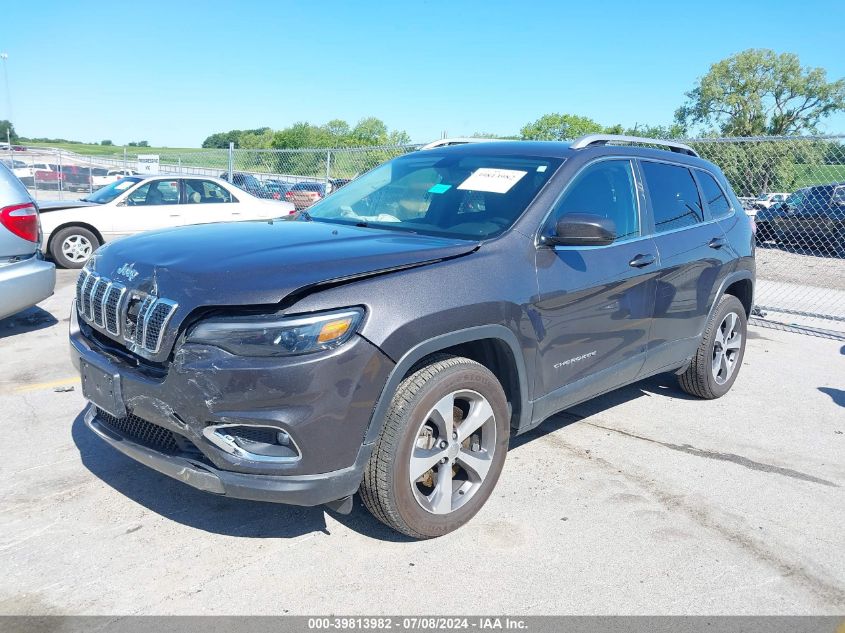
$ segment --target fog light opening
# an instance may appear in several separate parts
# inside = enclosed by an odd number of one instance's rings
[[[203,436],[216,446],[227,453],[249,461],[282,463],[298,461],[301,457],[301,452],[290,434],[276,427],[260,425],[230,424],[211,424],[203,430]]]

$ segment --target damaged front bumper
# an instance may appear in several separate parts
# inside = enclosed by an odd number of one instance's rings
[[[279,358],[244,358],[207,345],[184,344],[176,350],[171,362],[157,371],[133,362],[131,356],[98,339],[92,332],[82,330],[73,309],[71,318],[70,337],[72,360],[83,375],[83,394],[92,402],[85,414],[85,424],[99,437],[124,454],[160,472],[202,490],[231,497],[313,506],[343,498],[356,492],[373,445],[363,443],[378,398],[393,364],[380,350],[359,336],[335,349],[308,355]],[[231,450],[212,430],[240,429],[268,431],[286,439],[294,458],[265,459],[247,450]],[[106,383],[92,379],[91,375],[104,376]]]
[[[241,499],[276,502],[295,505],[312,506],[331,502],[354,494],[360,483],[363,469],[371,453],[372,445],[362,446],[355,463],[349,467],[335,471],[313,475],[290,475],[286,476],[256,475],[223,471],[213,468],[206,462],[181,456],[165,454],[132,441],[116,432],[97,418],[97,406],[91,404],[84,415],[85,425],[98,436],[123,454],[159,472],[203,491]]]

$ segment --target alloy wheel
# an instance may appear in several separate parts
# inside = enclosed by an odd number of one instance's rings
[[[741,322],[736,312],[728,312],[720,324],[715,336],[711,369],[714,380],[717,384],[722,385],[728,381],[735,371],[742,344],[742,333],[737,325]]]
[[[490,469],[496,449],[496,426],[494,412],[489,402],[479,393],[469,390],[459,390],[450,393],[440,399],[426,416],[418,428],[410,460],[409,470],[410,482],[415,500],[425,510],[434,514],[448,514],[463,506],[481,487]]]

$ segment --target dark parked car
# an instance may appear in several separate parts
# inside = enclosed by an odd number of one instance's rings
[[[276,180],[267,180],[262,183],[265,190],[269,192],[272,195],[273,199],[280,200],[284,200],[286,192],[292,187],[294,183],[286,183]]]
[[[558,411],[657,373],[675,372],[684,390],[701,398],[718,398],[730,389],[741,369],[755,280],[754,241],[751,223],[719,169],[682,144],[639,138],[673,151],[617,144],[632,138],[595,134],[572,142],[499,142],[455,145],[408,154],[380,166],[287,221],[216,224],[140,234],[100,248],[80,275],[70,329],[73,360],[82,373],[82,392],[91,403],[83,419],[96,435],[129,457],[199,489],[233,497],[307,505],[324,504],[348,512],[356,490],[379,521],[418,539],[443,535],[470,520],[490,495],[503,468],[510,435],[527,432]]]
[[[278,199],[260,183],[256,177],[250,174],[237,172],[233,172],[232,177],[232,184],[256,197],[264,199]],[[220,173],[220,178],[229,182],[229,176],[228,172]]]
[[[337,179],[329,179],[330,192],[334,192],[347,184],[352,181],[351,179],[339,178]]]
[[[845,183],[833,183],[800,189],[790,195],[782,204],[758,211],[755,219],[757,226],[757,241],[772,240],[778,244],[826,251],[839,257],[845,257]]]

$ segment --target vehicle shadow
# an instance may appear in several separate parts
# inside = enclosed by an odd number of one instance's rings
[[[16,335],[48,328],[58,323],[58,320],[51,314],[40,307],[34,306],[14,315],[0,320],[0,339]]]
[[[200,491],[140,464],[118,452],[96,437],[85,425],[81,411],[72,423],[72,438],[79,451],[83,465],[93,474],[116,491],[157,514],[180,524],[215,534],[248,538],[292,538],[316,532],[331,534],[326,524],[326,512],[350,530],[372,539],[399,543],[415,541],[380,523],[368,512],[356,493],[351,514],[345,515],[320,507],[303,507],[228,498]],[[514,450],[531,441],[631,400],[656,394],[685,399],[693,398],[678,388],[673,374],[662,374],[609,393],[551,417],[536,428],[511,440],[509,450]]]
[[[140,464],[118,452],[94,435],[86,426],[81,411],[72,423],[72,438],[79,451],[82,463],[90,472],[113,489],[156,514],[186,526],[216,534],[248,538],[292,538],[316,532],[330,533],[325,520],[327,507],[304,507],[228,498],[200,491]],[[338,522],[360,534],[379,540],[401,542],[413,540],[391,530],[371,516],[356,494],[353,510],[349,515],[330,513]]]
[[[117,491],[155,513],[178,523],[215,534],[251,538],[292,538],[314,532],[327,532],[323,508],[308,508],[233,499],[202,492],[140,464],[120,453],[95,436],[86,426],[81,411],[72,424],[72,438],[79,451],[82,463],[92,474]]]
[[[514,438],[510,442],[509,451],[516,449],[527,443],[607,410],[621,404],[643,397],[658,395],[685,400],[697,400],[697,398],[681,390],[677,383],[677,377],[672,373],[663,373],[607,393],[552,416],[530,431]]]
[[[819,387],[818,390],[823,393],[831,397],[834,403],[841,407],[845,407],[845,390],[838,389],[829,387]]]

